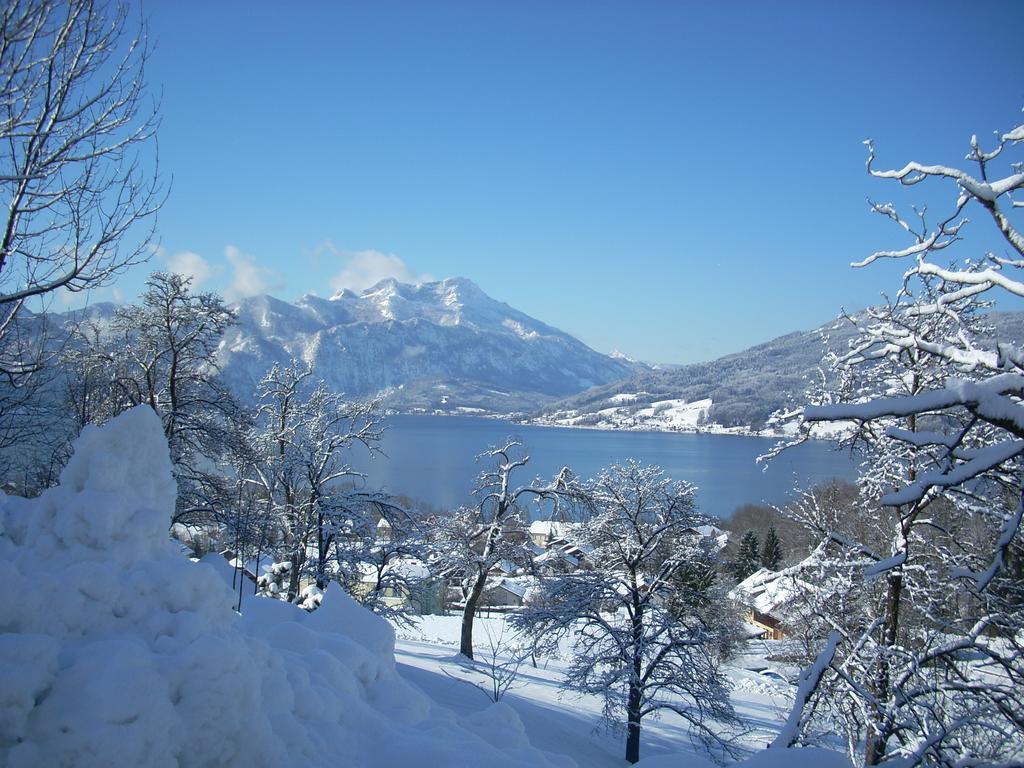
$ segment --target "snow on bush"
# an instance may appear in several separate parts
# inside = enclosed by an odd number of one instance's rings
[[[34,500],[0,496],[0,733],[0,764],[8,766],[337,765],[549,766],[566,764],[529,746],[515,711],[506,709],[460,721],[396,675],[391,626],[351,601],[337,586],[326,591],[321,608],[311,614],[279,601],[250,598],[241,617],[232,610],[233,594],[214,568],[185,560],[166,534],[176,498],[168,452],[159,421],[150,409],[139,406],[102,427],[85,429],[58,486]]]

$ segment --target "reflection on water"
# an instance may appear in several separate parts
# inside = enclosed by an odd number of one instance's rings
[[[536,475],[549,479],[565,464],[582,477],[592,477],[603,466],[630,458],[660,466],[672,477],[698,485],[698,504],[702,512],[724,518],[744,503],[785,503],[797,485],[804,487],[838,477],[854,479],[854,462],[825,442],[809,443],[790,450],[766,467],[754,461],[776,442],[769,438],[720,435],[582,430],[518,425],[499,420],[465,417],[407,415],[390,417],[383,445],[386,456],[367,460],[360,456],[353,457],[358,468],[368,473],[368,485],[422,500],[436,507],[450,507],[473,502],[469,494],[481,468],[474,460],[477,454],[514,436],[522,439],[532,460],[520,480],[524,483]]]

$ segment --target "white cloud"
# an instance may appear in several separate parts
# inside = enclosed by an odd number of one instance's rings
[[[170,255],[161,255],[171,272],[190,277],[192,281],[192,290],[197,289],[218,271],[203,257],[195,252],[183,251]]]
[[[165,265],[166,270],[172,273],[189,277],[192,281],[191,286],[193,290],[197,290],[204,284],[224,271],[224,266],[212,264],[206,258],[195,252],[186,250],[171,254],[165,247],[158,245],[149,245],[151,251],[157,259]]]
[[[429,274],[415,272],[397,255],[370,249],[353,252],[337,249],[332,243],[325,243],[320,250],[343,261],[343,269],[329,280],[330,285],[336,294],[347,288],[358,292],[370,287],[385,278],[394,278],[403,283],[419,283],[431,281],[435,279]]]
[[[232,281],[225,291],[225,297],[230,301],[236,301],[242,298],[266,293],[284,287],[284,282],[279,274],[273,270],[257,265],[251,255],[244,253],[234,245],[228,245],[225,249],[225,257],[233,270]]]
[[[61,287],[56,290],[56,294],[61,304],[65,308],[69,308],[78,303],[82,303],[81,297],[75,292],[73,292],[64,287]]]

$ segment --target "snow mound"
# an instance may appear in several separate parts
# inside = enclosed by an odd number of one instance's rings
[[[565,763],[529,746],[515,711],[502,708],[463,722],[398,676],[394,662],[391,626],[357,605],[336,586],[326,591],[321,608],[312,614],[279,601],[250,598],[241,617],[232,610],[232,590],[213,566],[187,561],[167,536],[176,493],[160,420],[146,407],[130,410],[103,427],[85,429],[58,486],[31,500],[0,496],[0,681],[0,766],[198,766],[221,765],[276,766],[356,765],[547,766]]]

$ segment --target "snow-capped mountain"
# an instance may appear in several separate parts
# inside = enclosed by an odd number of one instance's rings
[[[506,413],[537,408],[540,404],[637,373],[637,364],[597,353],[575,338],[489,297],[469,279],[452,278],[413,286],[389,278],[358,294],[347,289],[328,299],[307,295],[292,304],[267,296],[250,297],[237,304],[238,323],[226,333],[219,350],[219,361],[225,378],[238,396],[248,400],[259,379],[275,362],[283,364],[294,358],[306,361],[332,388],[358,398],[383,393],[389,408]]]

